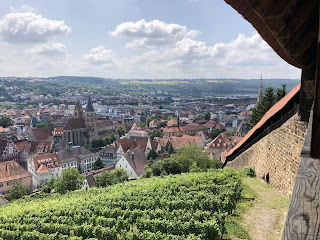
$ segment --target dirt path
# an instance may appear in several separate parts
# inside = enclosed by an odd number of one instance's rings
[[[253,240],[277,240],[281,238],[282,229],[284,225],[286,215],[289,204],[289,198],[283,196],[279,191],[265,183],[264,181],[257,179],[245,179],[244,183],[256,192],[257,196],[253,203],[253,206],[249,208],[247,212],[241,215],[244,218],[243,225],[249,233],[252,239]]]

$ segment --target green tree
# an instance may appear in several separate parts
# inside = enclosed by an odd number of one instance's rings
[[[210,120],[211,116],[210,112],[207,112],[204,116],[205,121],[206,120]]]
[[[142,176],[142,178],[151,178],[152,176],[152,168],[151,168],[148,166],[145,167],[145,172]]]
[[[104,171],[96,177],[95,181],[95,185],[98,187],[105,187],[116,184],[117,183],[124,182],[128,180],[129,176],[125,170],[121,168],[117,168],[117,169],[110,171]]]
[[[4,127],[5,128],[9,127],[10,126],[14,125],[14,121],[8,116],[5,115],[1,117],[0,120],[0,126]]]
[[[209,157],[202,147],[200,147],[196,144],[190,144],[178,149],[177,153],[175,154],[170,155],[170,157],[176,158],[178,162],[181,167],[181,171],[184,172],[189,172],[192,165],[195,162],[200,169],[204,171],[208,169],[213,167],[213,162]]]
[[[22,186],[22,183],[20,181],[16,181],[9,189],[9,192],[6,196],[7,199],[10,200],[21,198],[22,196],[29,195],[31,192],[31,190],[29,186]]]
[[[110,140],[112,144],[116,139],[117,139],[115,135],[113,133],[110,137]]]
[[[227,130],[224,129],[214,129],[210,132],[209,137],[213,140],[214,139],[220,134],[225,131]]]
[[[173,157],[169,157],[171,158],[167,158],[161,161],[162,167],[164,171],[168,174],[180,174],[181,172],[181,167],[178,161]]]
[[[147,159],[152,159],[150,158],[155,159],[159,156],[158,155],[157,152],[152,148],[148,154]]]
[[[59,193],[64,194],[68,191],[73,191],[81,188],[83,184],[84,177],[74,168],[68,168],[68,169],[62,172],[62,176],[57,178],[54,184],[55,191]]]
[[[100,157],[98,157],[94,164],[94,170],[100,169],[104,167],[104,165]]]
[[[147,134],[152,140],[156,137],[161,137],[164,135],[157,129],[154,129],[150,130]]]
[[[166,145],[165,149],[168,153],[169,155],[174,153],[174,149],[171,142],[169,140]]]
[[[42,122],[37,124],[36,127],[37,128],[50,127],[52,131],[54,128],[52,122],[49,120],[46,121]]]
[[[277,89],[275,96],[275,102],[277,102],[283,98],[286,94],[286,84],[282,84],[282,87]]]
[[[164,122],[159,122],[155,125],[158,127],[165,127],[168,125]]]
[[[270,108],[274,105],[275,101],[275,97],[274,92],[272,87],[268,87],[265,92],[263,97],[261,100],[253,110],[253,112],[250,119],[248,123],[249,124],[251,128],[256,125]]]
[[[95,153],[95,151],[92,146],[88,144],[84,144],[83,147],[87,148],[89,150],[94,153]]]
[[[136,122],[136,124],[137,126],[142,128],[146,126],[146,124],[140,121]]]
[[[55,178],[51,178],[49,181],[42,186],[41,191],[45,193],[51,193],[54,188],[55,180],[56,180]]]
[[[118,134],[120,137],[124,135],[125,135],[125,132],[124,128],[120,127],[121,126],[116,126],[115,128],[118,133]]]

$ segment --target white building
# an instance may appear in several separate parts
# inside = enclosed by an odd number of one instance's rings
[[[61,176],[62,170],[62,164],[59,155],[56,153],[51,153],[47,154],[43,154],[34,156],[31,156],[28,160],[28,170],[32,175],[32,188],[33,190],[37,190],[41,187],[40,186],[44,184],[48,181],[53,177],[57,178],[55,177]]]
[[[123,155],[121,156],[119,161],[116,164],[116,168],[122,168],[128,173],[129,177],[129,179],[137,179],[139,176],[144,174],[145,170],[144,170],[147,163],[147,159],[143,151],[140,146],[139,146],[134,149],[130,150],[129,150]]]

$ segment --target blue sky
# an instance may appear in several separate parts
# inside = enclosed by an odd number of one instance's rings
[[[300,70],[289,65],[275,54],[256,32],[254,28],[233,9],[222,0],[119,0],[115,1],[99,0],[54,0],[12,1],[2,0],[0,11],[0,76],[42,76],[71,75],[94,76],[118,78],[259,78],[261,74],[266,78],[299,78]]]

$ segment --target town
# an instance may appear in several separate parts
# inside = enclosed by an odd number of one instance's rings
[[[211,159],[221,160],[221,154],[225,153],[237,144],[250,129],[247,122],[257,101],[256,96],[244,99],[223,97],[215,97],[212,88],[212,97],[204,97],[172,96],[165,92],[158,91],[152,92],[147,96],[138,98],[125,95],[114,101],[107,99],[108,106],[102,103],[106,98],[100,99],[89,92],[80,92],[62,94],[61,103],[65,99],[75,104],[44,104],[43,102],[53,96],[28,96],[28,101],[33,101],[37,104],[22,108],[11,106],[17,103],[3,101],[0,110],[1,119],[3,123],[0,129],[0,140],[1,157],[0,168],[5,170],[1,172],[0,193],[5,197],[11,185],[20,181],[23,186],[30,186],[33,192],[37,191],[52,178],[57,178],[69,167],[77,169],[87,179],[94,179],[96,175],[118,168],[123,168],[128,174],[130,179],[136,179],[143,175],[151,152],[154,160],[159,161],[168,157],[168,144],[172,147],[173,151],[190,144],[195,144],[200,147],[204,147]],[[99,159],[103,164],[98,171],[95,163]],[[163,102],[167,105],[157,104],[159,100],[164,101],[170,98],[171,102]],[[83,184],[87,187],[94,187],[94,181],[90,180],[90,184]],[[261,100],[262,94],[262,78],[259,92]],[[223,99],[230,103],[223,105]],[[137,101],[137,105],[127,104]]]

